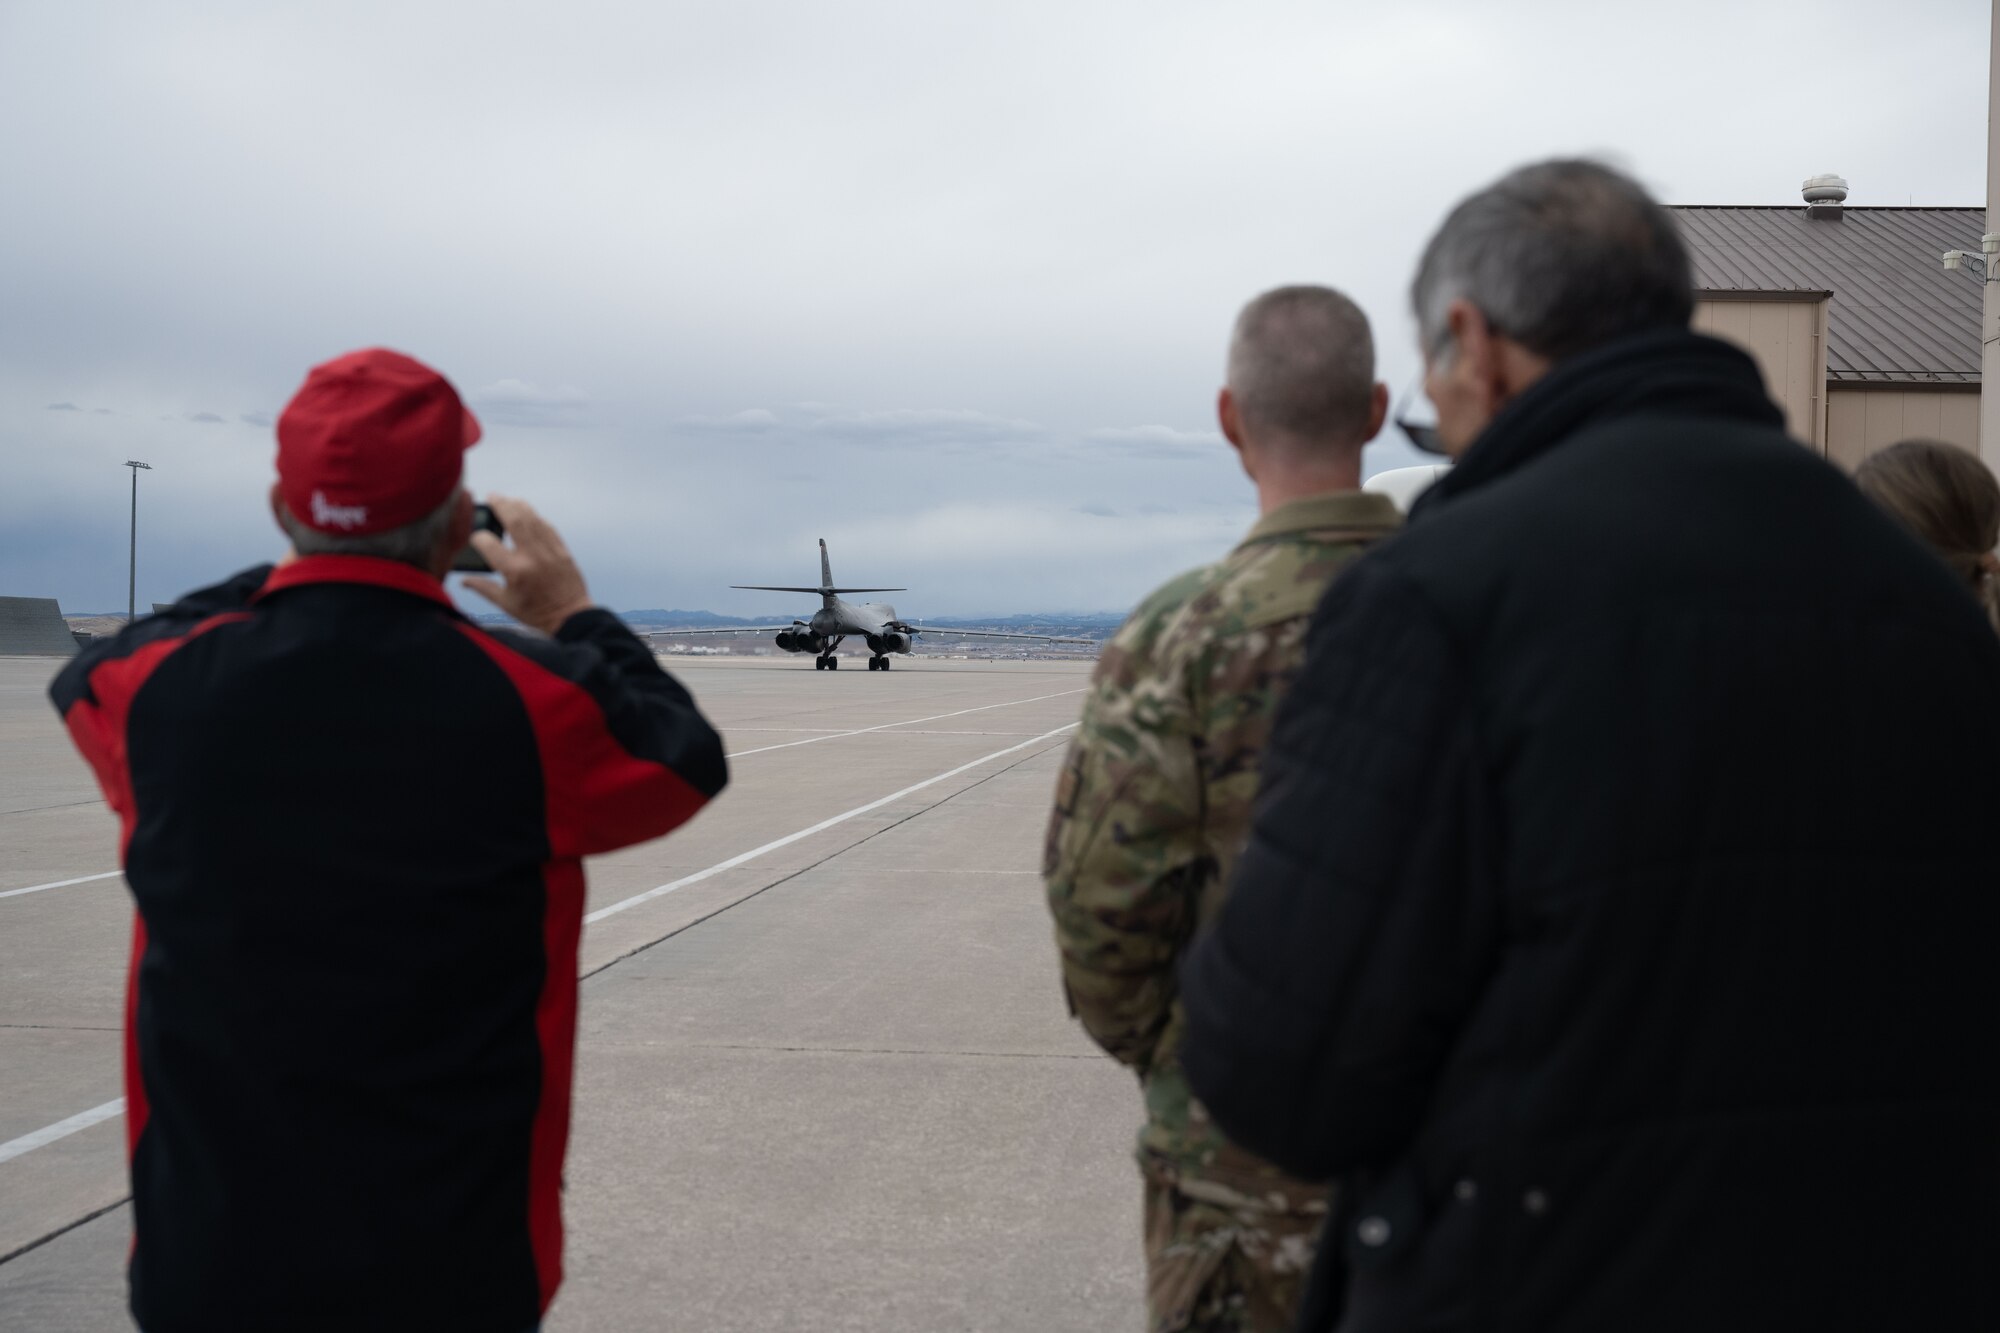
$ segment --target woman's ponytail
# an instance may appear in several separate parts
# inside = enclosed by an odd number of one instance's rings
[[[1935,550],[1972,591],[1996,630],[2000,630],[2000,543],[2000,483],[1978,458],[1966,450],[1932,440],[1911,440],[1895,444],[1867,458],[1856,471],[1855,480],[1860,489],[1901,524]]]

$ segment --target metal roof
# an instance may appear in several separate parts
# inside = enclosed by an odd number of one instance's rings
[[[1846,207],[1840,220],[1810,219],[1803,206],[1673,206],[1690,251],[1699,292],[1830,292],[1827,376],[1833,382],[1979,383],[1982,278],[1970,265],[1953,272],[1942,268],[1941,255],[1952,248],[1976,252],[1986,227],[1984,208]]]

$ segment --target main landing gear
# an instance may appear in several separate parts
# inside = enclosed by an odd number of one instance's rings
[[[815,670],[837,670],[839,666],[839,658],[830,653],[815,658]],[[878,655],[870,657],[867,661],[867,669],[871,671],[887,671],[892,667],[888,656]]]

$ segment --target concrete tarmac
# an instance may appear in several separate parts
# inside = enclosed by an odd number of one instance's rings
[[[547,1326],[556,1333],[589,1329],[1095,1330],[1142,1326],[1139,1186],[1130,1151],[1142,1110],[1132,1077],[1097,1052],[1065,1016],[1036,864],[1055,772],[1087,679],[1088,664],[899,659],[892,672],[816,672],[800,659],[673,659],[732,752],[730,791],[674,836],[590,862],[575,1118],[567,1173],[568,1276]],[[0,1132],[0,1326],[53,1332],[125,1328],[123,1265],[130,1239],[122,1115],[102,1111],[120,1096],[119,1050],[132,909],[119,876],[37,887],[116,871],[116,825],[43,698],[55,661],[0,658]],[[56,1126],[96,1108],[103,1119],[49,1140]]]

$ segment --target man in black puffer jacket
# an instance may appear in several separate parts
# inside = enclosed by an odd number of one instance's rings
[[[1268,750],[1254,831],[1217,929],[1195,948],[1184,973],[1189,1081],[1230,1136],[1300,1176],[1342,1183],[1306,1324],[1358,1333],[1444,1329],[1614,1333],[1971,1328],[2000,1325],[2000,1072],[1992,1055],[2000,1017],[2000,643],[1935,558],[1889,526],[1838,472],[1789,439],[1747,355],[1689,330],[1688,259],[1669,218],[1635,183],[1593,163],[1557,162],[1521,169],[1459,205],[1429,246],[1413,289],[1442,445],[1461,461],[1418,505],[1408,531],[1351,567],[1318,609],[1302,674]]]

